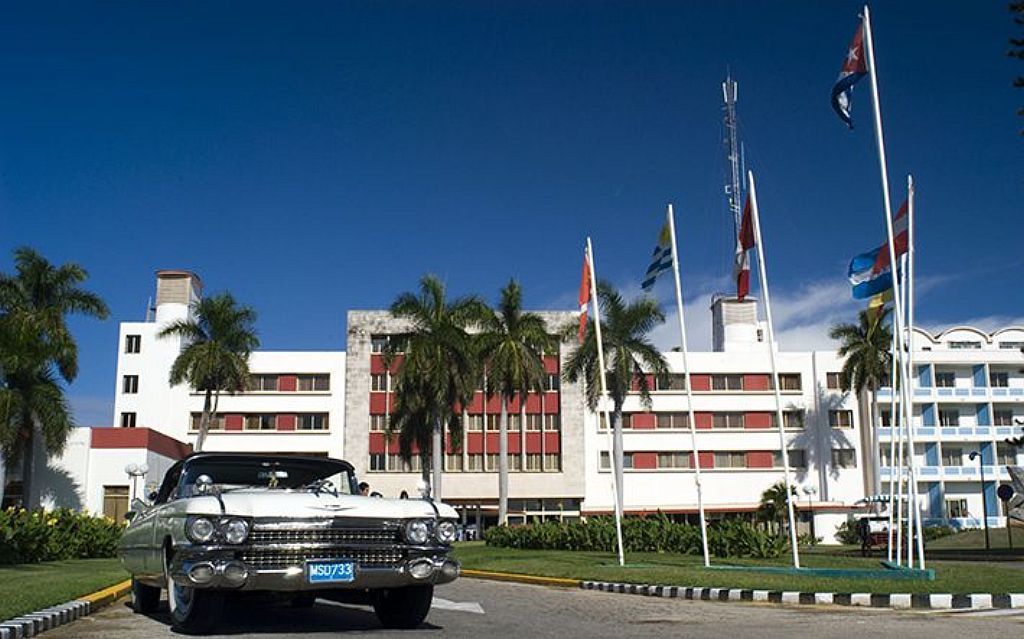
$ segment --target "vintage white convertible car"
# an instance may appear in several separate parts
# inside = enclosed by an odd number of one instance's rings
[[[159,490],[146,502],[135,500],[120,548],[121,561],[132,576],[134,610],[149,613],[157,608],[162,590],[166,588],[172,624],[176,630],[191,633],[209,632],[219,620],[225,598],[255,591],[283,593],[296,606],[312,606],[316,598],[371,604],[384,627],[411,628],[420,625],[430,610],[434,585],[451,582],[459,576],[460,565],[449,555],[456,532],[456,512],[449,506],[425,499],[384,499],[360,495],[352,466],[346,462],[327,458],[204,452],[185,457],[168,471]]]

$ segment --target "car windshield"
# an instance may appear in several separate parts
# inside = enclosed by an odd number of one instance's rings
[[[179,486],[180,497],[194,494],[196,479],[203,475],[209,476],[214,484],[223,490],[247,487],[259,487],[275,489],[299,489],[306,488],[352,495],[354,479],[347,465],[334,460],[280,457],[225,457],[213,456],[190,460],[185,466]]]

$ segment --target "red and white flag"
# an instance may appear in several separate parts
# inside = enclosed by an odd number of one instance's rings
[[[737,285],[737,299],[742,302],[749,293],[750,283],[750,264],[748,251],[755,245],[755,241],[751,213],[751,200],[748,193],[744,207],[741,223],[737,239],[734,269]]]
[[[578,335],[579,343],[583,342],[587,324],[589,302],[591,297],[591,270],[588,255],[585,253],[581,280],[578,297],[580,312]]]

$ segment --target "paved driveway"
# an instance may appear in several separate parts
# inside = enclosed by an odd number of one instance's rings
[[[418,631],[388,631],[381,629],[370,608],[318,602],[312,610],[294,610],[286,606],[235,605],[229,608],[229,620],[219,630],[220,636],[307,639],[329,635],[391,637],[437,636],[473,638],[514,636],[530,639],[541,637],[652,637],[777,638],[888,637],[931,639],[951,638],[1024,637],[1024,611],[1006,610],[965,613],[894,612],[865,609],[806,607],[779,607],[775,605],[685,601],[465,579],[436,589],[435,605],[425,625]],[[85,619],[47,633],[47,639],[143,639],[178,636],[169,630],[166,614],[135,615],[124,600]]]

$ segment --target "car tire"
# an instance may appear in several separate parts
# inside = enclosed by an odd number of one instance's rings
[[[151,613],[156,611],[160,602],[161,588],[144,584],[133,578],[131,586],[132,590],[132,607],[135,613]]]
[[[168,606],[173,630],[186,634],[204,634],[210,632],[219,622],[223,610],[224,593],[217,590],[181,586],[174,582],[170,575],[169,565],[166,559],[164,569],[168,593]]]
[[[396,629],[410,629],[415,628],[422,624],[429,612],[431,606],[433,594],[433,584],[428,584],[381,590],[375,596],[373,606],[376,614],[381,623],[385,628]]]

